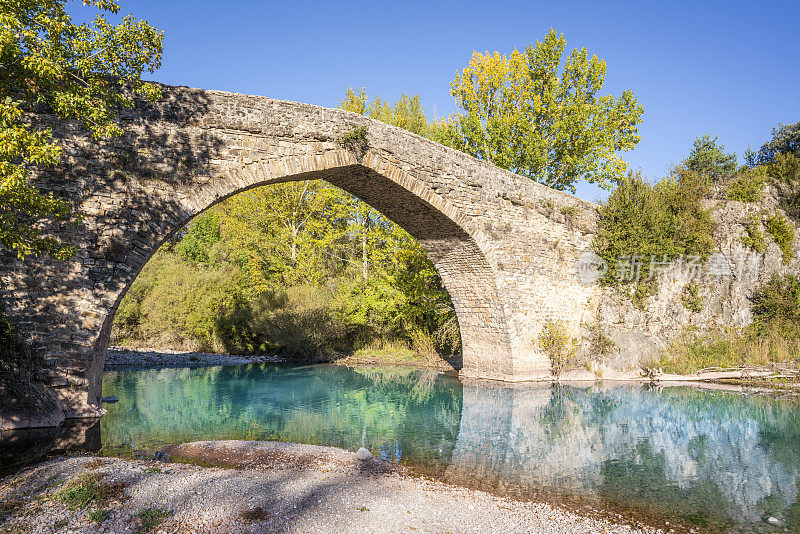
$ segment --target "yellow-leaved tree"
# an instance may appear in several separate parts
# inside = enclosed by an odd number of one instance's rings
[[[626,165],[619,153],[634,148],[640,139],[637,128],[644,110],[629,89],[619,97],[599,94],[605,81],[606,63],[594,55],[590,57],[586,49],[576,49],[562,62],[567,40],[552,29],[543,41],[530,45],[521,52],[515,49],[508,55],[475,52],[469,64],[459,72],[451,84],[451,92],[461,110],[442,123],[430,126],[431,138],[556,189],[574,191],[577,180],[586,180],[608,189],[625,174]]]

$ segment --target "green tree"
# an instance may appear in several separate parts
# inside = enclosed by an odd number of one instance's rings
[[[718,143],[718,136],[713,138],[708,133],[702,136],[695,139],[689,156],[681,163],[686,169],[702,177],[706,177],[713,183],[731,174],[737,170],[736,153],[729,154],[725,152],[725,145]]]
[[[796,158],[800,158],[800,120],[796,123],[792,124],[780,124],[772,129],[772,139],[760,147],[757,158],[758,164],[766,164],[771,163],[777,154],[793,154]]]
[[[250,190],[232,197],[222,205],[222,231],[228,246],[246,273],[250,293],[258,294],[276,287],[302,283],[319,283],[326,273],[325,264],[331,250],[345,233],[348,223],[349,195],[320,181],[298,181]]]
[[[630,282],[635,273],[623,272],[619,270],[621,260],[641,262],[639,273],[642,279],[648,279],[651,258],[657,261],[670,260],[680,255],[706,257],[713,248],[713,226],[709,212],[701,207],[700,200],[707,191],[703,180],[695,173],[684,170],[675,178],[668,178],[653,185],[649,183],[638,173],[630,173],[626,179],[622,180],[599,211],[599,230],[594,242],[595,252],[604,259],[609,268],[602,282],[608,284]]]
[[[140,94],[152,99],[159,95],[156,86],[141,81],[141,74],[146,70],[152,72],[161,65],[163,34],[146,22],[126,15],[118,25],[109,24],[103,13],[117,13],[121,7],[112,0],[83,0],[84,5],[96,7],[100,12],[90,24],[74,25],[66,9],[66,0],[0,0],[0,245],[21,257],[46,253],[56,258],[64,258],[74,253],[74,247],[56,238],[47,236],[34,221],[67,220],[74,216],[69,202],[39,190],[31,182],[31,169],[53,166],[60,160],[61,149],[53,143],[50,130],[36,125],[26,113],[35,105],[43,105],[61,119],[77,119],[96,137],[119,135],[122,130],[116,119],[118,110],[133,106],[132,94]]]
[[[188,230],[174,249],[183,260],[193,261],[207,265],[211,264],[213,253],[213,248],[221,240],[221,220],[216,210],[213,209],[199,215],[191,221]]]
[[[459,72],[451,84],[451,92],[462,111],[432,128],[431,137],[475,156],[556,189],[575,191],[575,181],[583,179],[607,189],[624,176],[626,165],[618,153],[634,148],[640,139],[637,128],[644,110],[628,89],[618,98],[611,95],[600,96],[606,73],[606,63],[595,55],[590,58],[586,49],[575,49],[565,60],[563,70],[559,72],[566,43],[564,37],[551,30],[543,41],[529,46],[522,52],[514,50],[509,56],[475,52],[468,66]]]

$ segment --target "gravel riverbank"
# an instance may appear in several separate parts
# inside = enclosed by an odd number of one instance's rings
[[[173,351],[154,349],[129,349],[114,347],[109,347],[106,357],[105,367],[110,370],[121,367],[125,368],[136,367],[200,367],[219,366],[242,365],[254,363],[284,363],[283,359],[277,356],[257,355],[234,355],[207,353],[188,351]]]
[[[29,468],[0,481],[0,532],[215,532],[307,532],[311,533],[360,532],[494,532],[589,533],[658,532],[619,524],[602,517],[586,517],[546,504],[520,502],[412,476],[398,466],[373,459],[363,462],[352,452],[329,447],[280,443],[231,441],[225,442],[200,442],[168,448],[169,454],[217,464],[225,463],[225,468],[113,458],[60,457]]]

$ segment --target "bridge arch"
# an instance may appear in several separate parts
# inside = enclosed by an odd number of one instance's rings
[[[146,247],[131,247],[117,257],[117,261],[129,268],[118,275],[121,289],[107,314],[96,341],[91,370],[88,377],[90,394],[99,393],[102,370],[114,316],[121,300],[143,267],[165,240],[206,209],[232,196],[252,188],[302,180],[323,180],[361,199],[400,226],[416,239],[427,252],[451,297],[459,323],[462,342],[464,365],[469,369],[489,354],[497,354],[496,369],[503,374],[511,372],[508,356],[511,352],[510,336],[492,271],[475,238],[470,234],[468,222],[454,206],[430,191],[425,185],[389,163],[383,162],[367,153],[359,164],[348,149],[336,149],[326,158],[284,156],[275,160],[270,167],[258,166],[260,170],[250,171],[243,167],[236,168],[210,186],[200,187],[185,197],[184,203],[187,209],[176,223],[159,226],[158,233],[141,236],[139,240],[145,239]]]

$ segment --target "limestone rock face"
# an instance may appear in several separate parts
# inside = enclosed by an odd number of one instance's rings
[[[705,201],[705,207],[710,209],[715,227],[716,249],[704,264],[696,268],[687,262],[676,261],[669,265],[658,278],[658,292],[646,300],[641,308],[635,306],[629,298],[612,289],[604,289],[594,302],[596,316],[602,330],[618,347],[610,362],[611,367],[623,370],[636,369],[652,360],[674,340],[688,328],[703,332],[717,332],[721,329],[745,327],[752,322],[751,299],[758,288],[775,274],[797,273],[800,266],[797,257],[788,262],[784,261],[782,253],[764,226],[765,220],[777,213],[783,214],[779,207],[778,190],[768,184],[759,203],[747,203],[725,200],[720,196]],[[742,241],[748,227],[754,220],[758,223],[767,243],[766,252],[759,253],[745,246]],[[702,311],[692,312],[683,303],[683,296],[691,283],[698,285]],[[797,235],[794,244],[795,250],[800,244]]]

